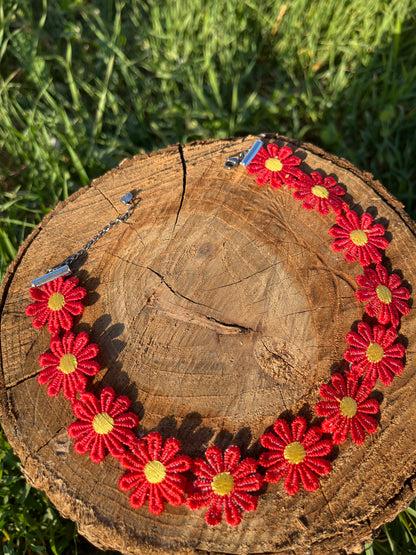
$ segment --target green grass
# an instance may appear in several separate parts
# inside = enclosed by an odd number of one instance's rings
[[[54,507],[47,499],[44,494],[36,490],[29,485],[19,470],[20,462],[13,453],[2,432],[0,432],[0,515],[1,545],[3,555],[17,555],[41,553],[50,553],[54,555],[66,554],[70,555],[79,554],[97,555],[103,553],[78,535],[75,524],[71,521],[62,519]],[[107,554],[116,553],[108,551]]]
[[[352,161],[356,166],[370,171],[401,199],[410,215],[416,216],[416,166],[413,159],[416,133],[416,37],[414,31],[416,8],[414,0],[294,0],[287,2],[272,0],[202,0],[95,1],[4,0],[0,5],[0,180],[0,273],[4,273],[27,234],[56,203],[132,154],[158,149],[168,144],[199,139],[275,131],[317,144]],[[2,498],[0,502],[4,552],[92,553],[77,537],[73,526],[58,519],[56,512],[41,494],[31,490],[19,473],[17,462],[2,438]],[[386,528],[366,553],[416,553],[415,508],[408,510]]]

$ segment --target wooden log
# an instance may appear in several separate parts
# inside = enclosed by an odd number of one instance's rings
[[[62,395],[51,399],[37,381],[40,354],[48,350],[50,337],[46,329],[35,330],[25,312],[30,281],[77,250],[108,222],[124,211],[119,199],[133,189],[141,199],[129,220],[113,228],[90,249],[76,273],[88,291],[86,310],[74,328],[88,332],[100,348],[99,362],[102,368],[88,390],[98,392],[107,385],[132,399],[132,409],[140,418],[139,434],[154,430],[180,439],[183,454],[200,457],[207,445],[239,445],[244,453],[256,457],[261,451],[258,439],[277,417],[301,414],[316,422],[313,409],[319,398],[318,388],[342,365],[346,334],[363,317],[363,305],[355,299],[356,277],[363,269],[357,264],[346,264],[342,253],[334,253],[328,232],[336,217],[305,210],[289,189],[260,188],[242,166],[230,171],[224,168],[225,158],[250,147],[255,137],[174,146],[129,160],[70,197],[47,216],[26,241],[4,279],[1,292],[1,421],[29,482],[45,492],[62,514],[77,521],[80,532],[97,546],[127,553],[311,553],[358,552],[379,526],[392,519],[414,498],[416,427],[416,390],[414,337],[416,333],[413,312],[403,319],[399,340],[407,346],[406,366],[390,387],[376,384],[381,410],[378,430],[359,448],[349,439],[332,451],[333,469],[317,491],[288,496],[281,483],[263,486],[256,512],[245,513],[241,524],[233,528],[224,523],[214,529],[205,525],[204,511],[168,506],[160,516],[152,515],[146,508],[134,510],[117,485],[123,469],[111,456],[98,465],[75,453],[66,429],[74,419],[70,404]],[[389,267],[411,284],[416,271],[415,226],[397,200],[371,176],[313,146],[277,136],[269,136],[280,145],[288,144],[301,158],[304,172],[317,170],[337,178],[347,191],[347,201],[359,214],[367,210],[386,226],[391,243],[387,250]]]

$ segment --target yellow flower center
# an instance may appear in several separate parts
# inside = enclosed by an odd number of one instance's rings
[[[377,343],[370,343],[368,347],[367,346],[366,355],[368,360],[373,363],[377,363],[381,361],[384,355],[384,351],[382,347],[382,346]]]
[[[365,231],[361,230],[355,230],[350,233],[350,238],[353,243],[357,246],[365,246],[368,241],[368,237]]]
[[[392,295],[391,290],[387,287],[383,285],[379,285],[376,289],[377,296],[379,300],[383,303],[387,304],[391,303],[392,299]]]
[[[48,303],[48,308],[52,310],[52,311],[56,311],[62,309],[65,304],[65,299],[64,297],[61,293],[57,292],[52,294],[49,298]]]
[[[340,410],[343,416],[350,418],[354,417],[356,415],[357,411],[357,404],[355,400],[353,398],[346,396],[340,402]]]
[[[234,480],[232,476],[229,472],[224,472],[216,474],[211,484],[212,489],[217,495],[224,496],[228,494],[233,490],[234,486]]]
[[[77,366],[77,359],[73,354],[69,353],[64,355],[60,358],[60,362],[58,368],[60,370],[65,374],[69,374],[76,370]]]
[[[283,164],[281,162],[278,158],[268,158],[265,163],[265,167],[269,170],[273,172],[277,172],[281,170],[283,168]]]
[[[314,195],[320,198],[328,199],[329,195],[329,191],[325,187],[317,185],[313,187],[312,187],[311,191],[313,195]]]
[[[113,430],[114,424],[114,420],[109,414],[105,413],[98,413],[94,418],[92,423],[94,429],[97,434],[104,435],[109,433]]]
[[[306,452],[304,448],[301,443],[297,442],[292,442],[285,447],[283,455],[286,460],[293,464],[298,464],[302,462],[306,456]]]
[[[160,483],[165,479],[166,473],[166,468],[160,461],[155,460],[148,462],[145,466],[143,471],[148,482],[152,484],[156,484]]]

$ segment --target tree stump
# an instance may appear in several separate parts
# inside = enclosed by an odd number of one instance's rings
[[[63,515],[77,521],[80,532],[97,546],[136,554],[205,553],[313,553],[358,552],[379,526],[395,517],[414,498],[416,427],[416,387],[413,313],[401,320],[400,341],[408,346],[404,371],[388,388],[377,382],[376,389],[381,408],[378,430],[359,448],[349,439],[332,451],[333,470],[316,492],[287,495],[281,483],[263,486],[256,512],[244,514],[240,526],[207,527],[202,510],[168,506],[160,516],[154,516],[146,509],[131,509],[127,494],[118,490],[118,481],[123,472],[117,460],[108,456],[100,465],[75,453],[66,429],[74,419],[69,400],[49,397],[37,381],[39,355],[49,349],[50,336],[46,329],[35,330],[25,312],[30,282],[80,248],[105,224],[124,211],[119,199],[133,189],[141,199],[129,220],[114,227],[91,248],[75,273],[88,292],[86,311],[76,320],[75,331],[85,330],[100,347],[99,363],[102,369],[88,389],[96,393],[108,385],[132,400],[132,410],[140,417],[139,434],[158,429],[164,438],[175,435],[181,442],[184,455],[201,456],[206,445],[239,445],[245,455],[259,456],[259,438],[279,416],[303,415],[310,421],[317,421],[313,409],[319,398],[318,388],[342,365],[346,334],[363,317],[364,307],[355,299],[356,276],[363,273],[359,264],[346,264],[342,253],[334,253],[328,232],[336,217],[305,210],[290,190],[258,186],[242,166],[230,171],[224,168],[225,158],[250,147],[255,137],[208,142],[172,147],[125,162],[57,206],[26,240],[3,282],[1,296],[1,422],[30,483],[44,491]],[[307,174],[315,169],[337,178],[347,191],[347,201],[359,213],[369,211],[386,227],[390,245],[387,252],[390,268],[410,283],[416,273],[415,226],[398,202],[371,176],[313,146],[273,135],[268,138],[293,148]]]

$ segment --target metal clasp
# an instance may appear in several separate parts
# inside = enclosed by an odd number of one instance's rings
[[[226,169],[232,169],[241,163],[241,162],[247,153],[249,151],[243,151],[236,155],[237,156],[229,157],[227,158],[225,164],[224,163]]]
[[[120,199],[123,204],[127,206],[131,205],[133,198],[133,194],[130,192],[129,192]]]
[[[63,265],[57,268],[49,270],[47,273],[31,282],[31,287],[40,287],[43,285],[60,277],[63,277],[71,274],[71,271],[68,265]]]
[[[263,145],[262,141],[256,140],[255,142],[249,150],[243,151],[235,156],[227,158],[224,166],[228,169],[232,169],[240,164],[247,167],[262,147]]]

